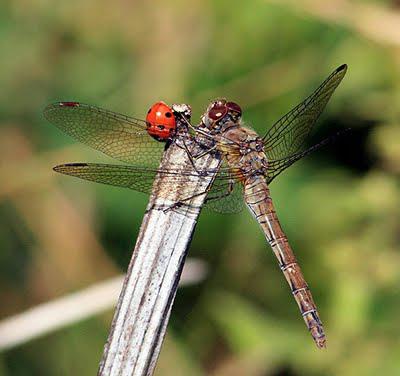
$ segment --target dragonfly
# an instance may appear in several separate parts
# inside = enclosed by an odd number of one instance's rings
[[[185,182],[191,176],[215,175],[216,171],[196,170],[179,171],[158,167],[164,151],[178,137],[183,148],[187,149],[189,158],[193,160],[206,153],[218,153],[223,161],[212,185],[207,192],[205,208],[220,213],[238,213],[246,206],[259,224],[278,261],[279,266],[286,279],[308,329],[318,349],[326,347],[326,335],[312,294],[280,223],[270,194],[269,185],[276,177],[295,162],[330,142],[336,137],[330,137],[311,147],[307,147],[307,141],[319,117],[347,71],[347,65],[343,64],[330,74],[315,91],[272,125],[262,137],[242,122],[242,108],[236,103],[222,99],[212,100],[197,126],[190,123],[190,107],[186,105],[168,105],[159,101],[148,110],[146,121],[77,102],[58,102],[47,106],[44,111],[45,118],[72,137],[128,165],[118,165],[91,163],[68,163],[53,167],[56,172],[91,181],[128,188],[145,193],[151,193],[153,181],[157,174],[167,178],[164,183],[180,184],[184,192]],[[201,152],[191,156],[186,143],[199,142]],[[173,205],[173,209],[183,205],[186,199]],[[196,135],[207,142],[196,141]]]

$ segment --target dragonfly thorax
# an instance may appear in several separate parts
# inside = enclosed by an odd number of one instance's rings
[[[262,139],[258,136],[256,132],[251,129],[239,125],[236,127],[232,127],[217,137],[218,141],[218,147],[225,156],[228,163],[231,168],[240,170],[243,178],[256,175],[266,175],[268,166],[268,161],[264,151],[264,145]]]
[[[240,144],[240,149],[239,147],[240,154],[245,155],[246,155],[253,152],[263,152],[264,145],[262,139],[258,136],[254,137],[253,139],[250,135],[250,139],[245,141]]]

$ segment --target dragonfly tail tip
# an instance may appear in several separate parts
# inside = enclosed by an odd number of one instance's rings
[[[337,71],[340,71],[348,68],[348,65],[345,63],[341,65],[337,68]]]
[[[320,337],[314,337],[314,339],[316,346],[320,349],[326,349],[327,345],[326,347],[326,337],[324,336]]]

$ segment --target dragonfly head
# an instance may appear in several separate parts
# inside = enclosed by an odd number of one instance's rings
[[[234,102],[228,102],[224,99],[218,99],[212,102],[211,102],[206,111],[203,115],[201,120],[204,125],[210,130],[219,132],[224,131],[230,127],[238,125],[242,115],[242,111],[239,105]]]

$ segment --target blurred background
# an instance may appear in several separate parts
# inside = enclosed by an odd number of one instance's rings
[[[243,105],[245,121],[262,134],[272,123],[302,100],[340,64],[347,63],[350,70],[329,104],[309,144],[349,126],[353,133],[295,164],[272,183],[271,190],[279,216],[316,300],[328,337],[328,349],[320,352],[312,341],[286,283],[258,227],[247,212],[225,216],[202,212],[188,255],[204,261],[208,274],[195,284],[179,289],[156,375],[394,375],[400,373],[400,270],[400,183],[400,3],[394,0],[378,1],[257,0],[252,2],[232,1],[93,1],[13,0],[0,4],[0,322],[28,309],[100,283],[126,271],[148,198],[135,192],[64,177],[51,171],[55,164],[80,161],[111,162],[107,157],[79,144],[45,121],[41,110],[50,102],[73,99],[144,119],[148,106],[159,100],[191,104],[196,122],[210,99],[224,96]],[[3,347],[0,353],[0,375],[92,375],[96,373],[113,314],[112,307],[30,340],[22,338],[19,344]],[[30,325],[33,329],[40,322],[32,319]]]

